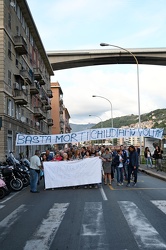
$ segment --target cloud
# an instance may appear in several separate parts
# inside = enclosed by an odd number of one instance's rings
[[[114,117],[130,114],[138,114],[138,100],[137,77],[135,65],[129,66],[118,65],[116,66],[106,66],[106,70],[100,68],[100,66],[96,67],[90,67],[87,69],[84,68],[60,71],[55,73],[54,79],[57,78],[62,88],[64,95],[64,103],[68,110],[71,116],[71,120],[75,122],[80,120],[86,124],[89,120],[89,114],[98,115],[104,120],[110,119],[110,113],[111,107],[108,101],[101,98],[92,98],[92,95],[100,95],[110,100],[112,104]],[[165,96],[166,88],[165,84],[166,78],[165,67],[140,65],[140,95],[141,113],[146,113],[158,108],[165,108]],[[125,66],[126,71],[119,71]]]
[[[166,22],[165,16],[166,0],[146,0],[142,5],[142,1],[115,0],[117,1],[104,0],[51,0],[47,1],[35,0],[27,0],[44,45],[47,51],[52,50],[93,49],[99,49],[100,42],[106,42],[118,45],[125,48],[156,47],[165,46],[166,42],[165,32]],[[106,66],[100,65],[95,67],[78,68],[59,71],[55,71],[55,76],[50,79],[60,82],[64,95],[64,103],[68,110],[71,116],[71,121],[75,123],[87,123],[94,120],[98,123],[98,119],[94,117],[89,117],[89,113],[100,116],[103,120],[110,119],[110,105],[106,100],[99,98],[92,98],[93,94],[107,97],[113,104],[113,117],[130,114],[138,114],[138,97],[136,65],[110,65]],[[140,98],[141,114],[159,108],[165,108],[166,78],[165,67],[157,66],[139,65],[140,73]]]

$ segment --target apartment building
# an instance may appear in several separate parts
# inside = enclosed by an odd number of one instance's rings
[[[63,92],[59,83],[57,82],[53,82],[55,83],[51,83],[51,88],[53,96],[51,105],[52,107],[52,115],[53,123],[52,130],[52,134],[56,134],[69,133],[71,132],[71,128],[69,123],[70,115],[67,109],[68,108],[65,108],[63,101]]]
[[[0,147],[0,160],[3,160],[5,155],[9,153],[9,151],[14,151],[17,158],[22,151],[29,158],[34,152],[37,146],[28,146],[16,147],[15,142],[17,133],[30,134],[50,134],[53,123],[51,116],[51,98],[53,97],[50,85],[50,76],[54,74],[50,63],[40,37],[26,0],[0,0],[0,136],[1,140]],[[46,148],[45,146],[39,146],[38,149],[42,150]]]

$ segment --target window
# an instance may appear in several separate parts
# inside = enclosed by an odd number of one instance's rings
[[[33,47],[33,38],[31,34],[30,35],[29,40],[30,38],[30,43]]]
[[[19,68],[19,64],[18,55],[16,55],[16,67]]]
[[[11,43],[12,42],[8,41],[8,55],[11,60],[12,58],[11,45]]]
[[[8,26],[11,30],[11,15],[12,14],[8,13]]]
[[[11,86],[11,71],[8,70],[8,85]]]
[[[24,30],[25,28],[25,20],[23,16],[22,21],[22,26]]]
[[[16,9],[17,15],[20,20],[21,16],[20,8],[17,4]]]
[[[12,131],[8,130],[7,143],[7,148],[8,152],[14,151],[13,150],[13,142]]]
[[[16,107],[16,117],[19,121],[21,118],[21,108],[18,104]]]
[[[7,114],[10,116],[14,117],[14,104],[13,100],[9,99],[7,99]]]
[[[20,36],[20,31],[19,26],[16,26],[16,32],[17,36]]]

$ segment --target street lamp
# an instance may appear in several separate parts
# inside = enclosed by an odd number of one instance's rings
[[[100,46],[110,46],[118,48],[123,50],[129,53],[134,59],[136,63],[137,67],[137,82],[138,98],[138,112],[139,124],[139,128],[141,128],[141,122],[140,107],[140,94],[139,79],[139,68],[138,61],[136,57],[132,52],[125,48],[119,46],[106,43],[100,43]],[[140,140],[140,144],[141,146],[141,142]]]
[[[138,112],[139,124],[139,128],[141,128],[141,121],[140,106],[140,93],[139,78],[139,66],[138,61],[136,57],[132,52],[125,48],[119,46],[106,43],[100,43],[100,46],[109,46],[121,49],[125,51],[131,55],[134,59],[136,63],[137,67],[137,90],[138,94],[137,92],[138,98]],[[142,144],[141,139],[141,135],[140,137],[140,151],[141,153]]]
[[[106,100],[110,103],[111,107],[111,115],[112,127],[113,129],[113,115],[112,104],[110,100],[102,96],[94,95],[91,97],[97,97],[102,98]]]
[[[102,123],[102,119],[98,116],[89,114],[91,115],[88,116],[93,116],[99,118],[101,122],[101,129],[103,127]]]

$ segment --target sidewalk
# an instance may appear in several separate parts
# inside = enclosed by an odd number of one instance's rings
[[[160,171],[155,171],[157,170],[153,167],[154,168],[146,168],[148,167],[144,164],[141,164],[139,168],[139,171],[143,172],[147,174],[160,179],[166,181],[166,172]]]

